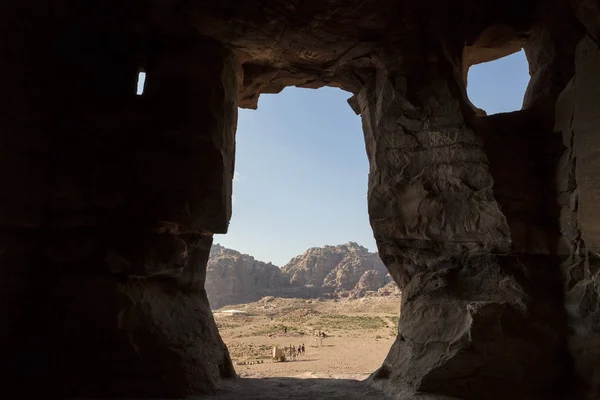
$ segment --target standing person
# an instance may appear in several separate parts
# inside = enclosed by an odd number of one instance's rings
[[[303,343],[301,346],[301,351],[304,356],[305,353],[305,347]]]
[[[284,326],[284,335],[288,334],[287,333],[287,328],[288,327]]]

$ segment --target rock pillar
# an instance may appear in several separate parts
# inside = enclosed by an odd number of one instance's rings
[[[403,292],[398,336],[383,365],[372,377],[372,382],[395,394],[432,393],[466,399],[553,399],[568,378],[561,277],[558,259],[552,252],[559,234],[555,203],[540,208],[544,185],[553,168],[542,163],[546,154],[532,146],[517,147],[519,138],[535,125],[535,118],[526,112],[478,119],[467,102],[460,64],[460,46],[435,45],[444,39],[428,41],[419,57],[389,57],[380,63],[375,78],[352,100],[361,113],[370,166],[368,198],[370,219],[381,257]],[[541,163],[530,169],[532,159]]]
[[[128,7],[102,14],[102,9],[88,15],[86,5],[77,10],[47,9],[21,3],[3,6],[3,26],[10,36],[3,41],[0,57],[2,80],[0,123],[0,266],[2,362],[6,380],[24,398],[41,394],[45,397],[176,397],[212,391],[220,378],[234,375],[227,351],[219,336],[204,289],[205,270],[213,233],[226,232],[229,219],[237,106],[237,67],[233,56],[218,43],[188,32],[152,33],[124,23]],[[147,75],[144,93],[136,96],[137,76],[143,70]]]
[[[559,98],[556,107],[556,131],[562,134],[564,150],[557,167],[557,185],[559,189],[560,223],[564,239],[565,260],[562,264],[565,276],[566,304],[571,330],[569,346],[572,353],[577,374],[580,379],[577,383],[585,399],[596,399],[600,397],[600,230],[598,201],[600,197],[600,113],[598,106],[600,99],[600,82],[597,77],[600,66],[600,49],[597,41],[587,35],[578,45],[575,58],[575,74]]]

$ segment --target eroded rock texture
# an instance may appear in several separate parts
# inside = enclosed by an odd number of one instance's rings
[[[344,297],[350,295],[354,297],[363,297],[369,292],[376,291],[392,280],[385,267],[377,255],[356,243],[350,242],[342,245],[313,248],[294,258],[281,269],[273,264],[259,261],[250,256],[221,246],[216,244],[212,246],[207,268],[206,288],[211,308],[216,309],[229,305],[256,301],[266,296],[298,298]]]
[[[401,292],[398,286],[394,281],[391,281],[383,287],[379,289],[378,288],[377,295],[380,296],[390,296],[399,297],[401,296]]]
[[[599,256],[600,232],[597,225],[600,190],[598,154],[599,150],[598,133],[600,129],[600,111],[597,105],[600,100],[600,83],[596,76],[600,70],[600,50],[598,42],[587,36],[578,44],[575,61],[576,69],[575,74],[562,94],[557,104],[556,130],[562,134],[564,150],[557,168],[557,184],[560,189],[559,203],[561,229],[569,256],[563,263],[566,283],[566,306],[572,331],[569,344],[574,358],[576,368],[581,377],[587,399],[594,399],[600,397],[600,264]]]
[[[287,276],[291,284],[321,288],[331,293],[340,295],[356,289],[375,290],[389,282],[384,264],[380,260],[377,254],[371,253],[364,247],[354,242],[349,242],[345,244],[334,246],[325,246],[321,248],[310,248],[302,254],[291,259],[282,269],[283,274]],[[373,286],[373,289],[366,289],[365,285]],[[375,273],[369,278],[370,273]]]
[[[207,273],[206,288],[211,307],[216,310],[226,305],[245,303],[256,301],[265,296],[282,296],[284,288],[287,283],[285,278],[281,272],[280,268],[270,263],[266,263],[255,259],[251,256],[215,244],[212,246],[207,267]]]
[[[512,214],[521,212],[513,204],[525,207],[530,199],[514,185],[510,188],[504,187],[505,180],[516,183],[522,179],[520,165],[528,161],[527,153],[507,155],[511,139],[495,128],[495,119],[478,121],[464,98],[464,86],[455,68],[460,52],[452,59],[439,48],[425,48],[424,59],[431,60],[408,76],[399,76],[390,65],[381,68],[372,84],[361,91],[356,100],[361,113],[371,168],[369,176],[369,213],[382,258],[397,282],[404,288],[398,338],[380,371],[373,378],[395,393],[430,392],[470,399],[485,398],[506,398],[508,389],[515,392],[511,396],[524,399],[547,398],[559,389],[551,383],[566,375],[560,277],[555,257],[530,251],[530,255],[511,254],[524,245],[516,234],[522,221]],[[509,157],[513,164],[503,163],[501,169],[494,165],[495,157]],[[488,389],[500,383],[507,388],[490,393]],[[520,114],[507,119],[525,120]],[[495,186],[496,176],[502,185]],[[501,142],[492,147],[488,142]]]
[[[53,2],[43,5],[31,0],[3,1],[0,18],[5,36],[0,47],[2,86],[0,108],[0,207],[2,318],[2,351],[8,385],[18,387],[23,395],[169,397],[214,391],[220,377],[233,376],[233,370],[209,312],[203,282],[212,233],[225,233],[230,215],[236,106],[256,108],[260,93],[275,93],[290,85],[314,88],[331,85],[353,92],[352,106],[362,117],[370,168],[368,197],[371,222],[383,262],[404,293],[398,337],[382,367],[370,381],[392,394],[430,393],[464,399],[596,399],[599,394],[598,345],[597,172],[599,6],[595,0],[480,0],[249,1]],[[486,117],[467,100],[464,77],[469,66],[508,54],[525,46],[532,77],[521,112]],[[143,96],[135,96],[136,74],[143,69],[149,74]]]

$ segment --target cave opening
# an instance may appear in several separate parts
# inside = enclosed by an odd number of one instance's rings
[[[237,373],[246,378],[282,377],[346,378],[365,379],[382,364],[396,336],[400,301],[398,289],[386,293],[395,284],[378,255],[367,212],[367,184],[369,168],[360,119],[347,103],[350,93],[336,88],[307,89],[285,88],[280,94],[261,95],[258,110],[239,109],[233,189],[232,217],[227,235],[215,235],[207,270],[206,289],[220,334],[228,348]],[[281,349],[286,362],[272,363],[273,345]],[[298,346],[304,346],[304,353],[298,354]]]
[[[140,96],[144,94],[143,93],[145,88],[146,75],[146,72],[142,71],[138,72],[137,81],[136,95]]]
[[[523,48],[519,51],[492,61],[475,64],[468,69],[467,94],[473,105],[491,115],[521,110],[526,90],[530,80],[529,67],[525,52]]]
[[[0,172],[2,229],[1,275],[5,389],[26,398],[169,398],[266,399],[373,398],[493,400],[600,399],[599,330],[600,326],[598,196],[600,103],[600,10],[593,1],[432,2],[374,1],[350,2],[151,2],[142,6],[120,2],[62,2],[56,6],[32,8],[10,0],[4,14],[6,39],[0,47],[3,84]],[[361,118],[369,164],[367,197],[370,222],[381,259],[403,292],[397,337],[381,367],[366,382],[348,379],[239,379],[220,335],[205,290],[206,267],[215,233],[227,233],[231,212],[238,106],[254,108],[260,95],[294,87],[340,86],[355,94],[349,102]],[[474,110],[466,99],[466,67],[505,56],[525,46],[531,77],[520,112],[474,102],[493,116]],[[288,183],[304,189],[303,181],[288,173],[259,194],[258,206]],[[242,183],[251,182],[251,173],[237,168],[235,219],[242,204]],[[500,98],[499,70],[481,91],[493,99]],[[142,96],[136,96],[136,77],[142,65],[150,80]],[[297,232],[311,220],[283,218],[284,226]],[[325,144],[323,135],[314,140],[334,154],[341,151],[340,143]],[[284,329],[306,317],[289,311]],[[261,220],[246,237],[264,237]],[[288,201],[293,214],[300,214],[306,203]],[[280,162],[269,162],[266,170],[284,170]],[[321,312],[337,323],[338,312]],[[329,167],[313,169],[315,179]],[[282,237],[285,230],[269,229]],[[303,159],[297,165],[315,166]],[[331,114],[328,103],[319,107]]]

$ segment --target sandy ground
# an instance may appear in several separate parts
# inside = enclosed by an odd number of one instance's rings
[[[347,379],[364,379],[381,365],[394,340],[390,337],[378,339],[365,335],[365,338],[331,337],[325,338],[322,342],[322,347],[315,347],[319,345],[308,338],[299,338],[291,337],[287,338],[291,345],[305,344],[306,353],[295,360],[283,362],[274,362],[266,359],[264,363],[251,365],[235,365],[236,370],[241,377],[250,377],[254,378],[273,377],[322,378]],[[273,344],[285,344],[285,337],[274,339],[259,337],[248,337],[242,340],[246,343],[273,345]],[[241,339],[232,339],[226,342],[233,343]]]
[[[371,298],[337,301],[317,301],[294,299],[270,299],[254,303],[226,307],[221,310],[238,310],[234,315],[216,312],[215,317],[222,337],[229,349],[237,373],[244,378],[285,377],[307,379],[315,378],[330,379],[364,380],[382,364],[396,336],[399,298]],[[291,345],[296,347],[305,344],[306,353],[295,360],[275,363],[271,358],[273,344],[282,347]],[[315,334],[319,331],[325,332],[327,336],[319,342]],[[287,327],[287,334],[282,328]]]
[[[244,379],[230,379],[222,381],[219,392],[201,399],[228,400],[279,400],[283,399],[306,400],[386,400],[392,398],[379,390],[377,384],[366,378],[381,365],[396,337],[400,298],[368,298],[356,300],[324,301],[267,298],[255,303],[225,307],[225,309],[238,311],[233,313],[216,313],[215,318],[221,334],[230,351],[237,372]],[[285,346],[303,344],[307,352],[296,361],[274,362],[270,358],[273,345]],[[397,400],[453,400],[445,397],[421,393],[393,398]],[[318,347],[312,332],[324,331],[328,335]],[[283,327],[287,327],[287,334],[283,333]]]

